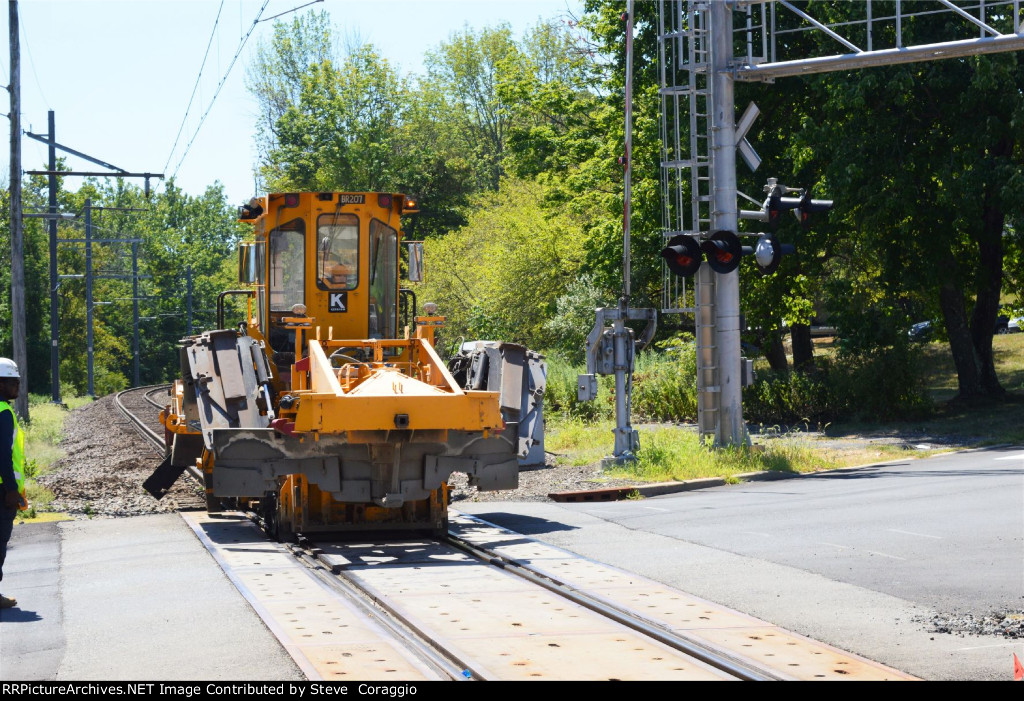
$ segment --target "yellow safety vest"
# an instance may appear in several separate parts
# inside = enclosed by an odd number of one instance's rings
[[[24,452],[24,433],[21,428],[12,407],[6,401],[0,401],[0,413],[10,410],[14,426],[14,435],[11,448],[12,454],[13,469],[19,493],[21,497],[20,510],[27,510],[27,502],[25,489],[24,468],[25,457]],[[2,478],[0,478],[0,484],[2,484]]]

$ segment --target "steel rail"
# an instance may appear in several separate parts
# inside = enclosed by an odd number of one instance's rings
[[[434,541],[460,550],[481,561],[518,576],[566,599],[727,674],[744,681],[772,681],[785,679],[764,668],[686,639],[641,620],[634,614],[605,603],[555,582],[549,578],[491,552],[476,547],[449,532],[448,537]],[[475,671],[472,666],[445,649],[384,599],[370,592],[343,572],[336,571],[330,563],[320,557],[321,549],[306,536],[296,534],[300,544],[288,544],[294,555],[326,582],[341,582],[339,590],[352,593],[361,604],[380,614],[378,608],[389,614],[382,620],[402,636],[413,634],[412,640],[446,660],[454,661],[455,678],[481,680],[486,679]],[[250,512],[250,518],[262,525],[262,519]]]
[[[606,603],[572,588],[532,569],[488,550],[480,548],[449,532],[444,542],[472,556],[531,582],[627,627],[742,680],[749,681],[781,681],[783,677],[767,669],[685,638],[639,618],[632,612]]]
[[[125,406],[123,399],[125,395],[143,390],[152,391],[162,386],[146,386],[121,391],[116,394],[114,398],[114,402],[123,415],[131,421],[134,426],[146,440],[150,442],[158,451],[161,455],[165,452],[166,448],[162,437],[154,431],[138,416]]]
[[[124,416],[129,419],[141,436],[149,442],[161,456],[166,455],[167,447],[162,436],[150,428],[146,423],[124,404],[123,399],[124,395],[145,390],[144,399],[154,407],[162,409],[162,405],[153,400],[150,395],[160,390],[166,391],[170,385],[153,385],[128,389],[117,393],[114,397],[115,404]],[[186,467],[186,471],[200,483],[204,484],[203,474],[194,466],[190,465]]]
[[[411,650],[417,657],[437,673],[454,681],[479,681],[484,679],[473,671],[454,654],[440,646],[391,607],[347,576],[338,572],[319,558],[321,552],[311,540],[298,534],[296,543],[282,543],[295,558],[311,572],[320,582],[352,603],[395,638],[396,643]],[[246,516],[271,538],[265,520],[256,512],[246,511]]]

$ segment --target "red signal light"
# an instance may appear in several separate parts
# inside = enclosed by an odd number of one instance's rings
[[[287,193],[284,197],[284,206],[289,207],[298,207],[300,198],[298,193]]]
[[[378,194],[378,206],[382,208],[389,209],[392,207],[392,196],[389,194]]]
[[[691,277],[699,269],[701,262],[701,253],[699,245],[693,237],[679,234],[669,239],[665,248],[661,251],[661,255],[666,261],[666,265],[673,274],[685,278]]]
[[[735,233],[725,230],[720,230],[715,232],[699,246],[707,256],[708,263],[715,272],[722,274],[732,273],[738,267],[742,253],[742,248],[738,237]]]

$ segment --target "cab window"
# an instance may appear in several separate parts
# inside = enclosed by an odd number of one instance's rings
[[[375,218],[370,224],[369,231],[370,255],[370,294],[368,327],[370,338],[396,338],[397,312],[396,300],[397,294],[397,231]]]
[[[256,307],[256,313],[258,316],[258,325],[262,330],[267,328],[266,308],[265,301],[266,294],[265,277],[265,255],[266,245],[264,241],[257,241],[254,246],[257,300]]]
[[[359,221],[355,214],[323,214],[318,219],[318,246],[317,267],[318,283],[321,288],[350,290],[356,288],[358,283]]]
[[[302,219],[296,219],[272,230],[269,236],[269,278],[268,282],[271,311],[290,311],[295,304],[305,304],[305,286],[304,282],[305,264],[305,226]]]

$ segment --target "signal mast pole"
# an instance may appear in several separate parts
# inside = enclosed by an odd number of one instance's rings
[[[633,0],[628,0],[627,9],[621,18],[626,23],[625,98],[625,128],[624,155],[619,159],[624,171],[623,228],[623,288],[617,306],[595,309],[596,322],[587,339],[587,373],[578,377],[577,396],[580,401],[593,401],[598,395],[597,375],[614,375],[616,422],[613,453],[602,460],[603,465],[608,466],[634,460],[639,446],[639,437],[630,422],[632,378],[635,354],[652,340],[657,324],[656,310],[652,308],[630,308],[629,303],[631,294],[630,243],[632,148],[632,62],[633,40]],[[639,339],[634,339],[633,331],[624,323],[628,320],[646,321],[646,326]],[[606,327],[605,322],[612,322],[611,327]]]
[[[734,98],[734,79],[730,68],[733,59],[731,3],[711,2],[710,8],[711,50],[710,58],[712,77],[710,130],[712,157],[713,208],[711,214],[711,230],[738,231],[736,168],[736,137]],[[714,287],[715,347],[719,399],[716,444],[739,445],[750,443],[742,413],[741,350],[739,320],[739,269],[726,274],[717,274]]]

